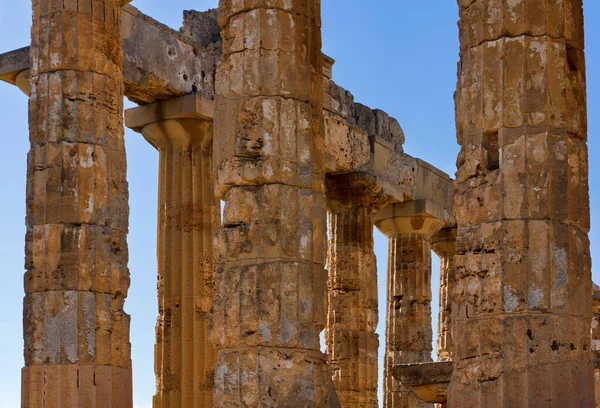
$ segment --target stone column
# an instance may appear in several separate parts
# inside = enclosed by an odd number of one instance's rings
[[[153,408],[212,407],[213,382],[216,350],[209,338],[210,311],[214,294],[213,238],[220,224],[220,208],[214,194],[214,180],[212,168],[212,112],[215,105],[197,95],[186,96],[126,110],[126,125],[141,133],[159,152],[158,225],[157,253],[158,261],[158,297],[159,313],[156,328],[155,363],[157,390],[153,400]]]
[[[453,291],[452,324],[455,367],[449,392],[449,407],[588,407],[594,404],[593,368],[590,357],[591,281],[589,239],[589,210],[585,68],[582,1],[519,1],[459,0],[461,56],[456,104],[457,138],[462,148],[457,161],[458,169],[455,186],[455,208],[458,226],[455,264],[457,281]]]
[[[219,10],[224,43],[223,59],[216,76],[217,98],[215,125],[215,164],[218,170],[217,183],[219,197],[225,201],[223,224],[218,239],[219,257],[216,278],[217,291],[214,308],[214,335],[218,349],[214,405],[220,407],[314,407],[335,406],[336,400],[325,355],[320,352],[319,335],[325,325],[326,295],[325,253],[326,239],[325,229],[323,87],[319,0],[297,2],[260,0],[252,2],[221,0]]]
[[[375,332],[378,324],[378,297],[376,257],[374,251],[374,215],[388,200],[377,188],[375,181],[372,177],[365,174],[353,173],[327,177],[326,185],[329,214],[329,235],[330,239],[328,261],[329,283],[329,305],[327,319],[326,339],[329,362],[333,370],[334,385],[341,403],[342,407],[378,407],[378,359],[379,337]]]
[[[591,341],[592,359],[594,367],[595,397],[595,406],[600,408],[600,288],[594,284],[593,286],[594,290],[592,295],[593,315],[591,326]]]
[[[451,309],[451,302],[450,298],[451,288],[455,280],[454,265],[454,257],[456,254],[456,227],[448,227],[441,230],[432,238],[432,249],[437,254],[440,259],[440,275],[439,298],[438,332],[437,345],[437,353],[438,361],[452,361],[452,355]]]
[[[123,110],[123,91],[120,4],[113,0],[90,0],[68,1],[32,0],[33,18],[31,53],[29,123],[31,148],[28,156],[27,199],[24,319],[25,367],[22,372],[22,407],[35,408],[108,406],[113,407],[132,407],[132,389],[129,332],[129,316],[122,310],[129,286],[128,253],[126,238],[128,227],[128,192],[122,118]]]
[[[377,214],[375,221],[377,228],[389,238],[388,278],[387,283],[386,350],[384,358],[384,408],[420,408],[433,406],[423,402],[407,388],[393,378],[393,366],[400,364],[432,361],[431,276],[431,237],[442,228],[444,223],[441,219],[440,210],[430,202],[423,200],[388,205]]]

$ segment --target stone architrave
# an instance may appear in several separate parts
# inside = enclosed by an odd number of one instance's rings
[[[590,324],[592,320],[590,246],[588,236],[590,225],[589,203],[585,63],[582,1],[523,1],[459,0],[460,59],[456,100],[457,138],[461,148],[455,185],[455,208],[457,224],[457,255],[454,260],[456,280],[452,293],[453,374],[448,399],[448,407],[492,408],[537,407],[589,407],[594,405],[594,379],[590,350]]]
[[[210,313],[214,294],[214,272],[213,239],[220,223],[220,208],[214,193],[214,181],[212,164],[213,102],[205,100],[197,93],[186,96],[143,106],[125,111],[126,125],[141,133],[159,151],[158,226],[157,252],[158,258],[158,296],[159,314],[156,327],[155,366],[157,389],[153,401],[153,408],[212,407],[213,387],[216,350],[209,338]]]
[[[394,366],[402,364],[425,362],[430,362],[432,349],[431,288],[431,237],[444,226],[442,211],[439,207],[425,200],[391,204],[379,212],[375,218],[375,226],[389,238],[388,278],[387,283],[386,348],[384,358],[384,408],[414,408],[433,407],[420,399],[393,376]]]
[[[325,166],[323,108],[323,83],[319,0],[296,1],[264,0],[249,2],[220,0],[219,16],[223,40],[223,59],[216,76],[215,145],[218,197],[225,201],[223,223],[218,236],[218,257],[214,309],[214,337],[218,350],[215,382],[214,407],[333,407],[338,405],[325,355],[320,351],[319,336],[325,325],[326,297],[325,249],[326,245],[324,184]]]
[[[329,234],[330,238],[327,268],[329,273],[328,294],[329,303],[327,318],[326,340],[329,363],[332,367],[334,384],[342,407],[378,407],[378,359],[379,337],[375,332],[378,324],[378,301],[377,268],[374,250],[374,214],[389,201],[389,197],[382,193],[374,177],[363,173],[352,173],[342,175],[328,176],[326,180],[327,202],[329,213]]]
[[[128,229],[128,192],[123,124],[123,93],[121,31],[121,4],[115,0],[93,0],[66,1],[32,0],[33,16],[30,79],[29,123],[31,148],[28,156],[26,240],[24,319],[25,366],[22,372],[22,407],[37,408],[110,406],[120,408],[132,408],[132,388],[129,334],[129,317],[123,309],[129,286],[127,235]]]
[[[450,323],[451,323],[451,304],[450,295],[452,286],[455,280],[454,265],[454,257],[456,254],[456,227],[447,227],[440,230],[432,239],[432,249],[440,259],[439,309],[438,324],[437,353],[438,361],[452,361],[452,335]]]

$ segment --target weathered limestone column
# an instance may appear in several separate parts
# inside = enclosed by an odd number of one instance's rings
[[[403,408],[432,407],[432,405],[424,403],[407,388],[393,378],[393,367],[398,364],[432,361],[431,274],[431,239],[444,225],[438,208],[430,202],[423,200],[388,205],[376,215],[375,226],[389,238],[388,279],[387,284],[386,349],[384,359],[384,408]]]
[[[325,229],[323,87],[320,24],[320,1],[259,1],[247,2],[221,0],[219,10],[222,29],[224,61],[216,73],[217,101],[215,124],[215,164],[218,170],[217,189],[225,204],[223,222],[218,241],[219,259],[217,267],[214,312],[214,336],[218,348],[214,407],[336,407],[337,400],[324,354],[320,352],[319,335],[325,325],[326,295],[326,275],[324,269],[326,238]]]
[[[439,309],[438,324],[437,353],[438,361],[452,361],[452,355],[451,309],[451,302],[450,298],[451,288],[455,281],[454,260],[456,253],[456,227],[448,227],[440,230],[432,239],[432,249],[437,254],[440,259]]]
[[[585,66],[582,1],[519,1],[459,0],[461,53],[456,101],[458,142],[462,147],[457,163],[458,169],[455,186],[455,207],[458,227],[455,263],[457,281],[453,292],[452,319],[454,373],[449,392],[449,407],[588,407],[594,404],[593,368],[590,356],[591,290],[588,175]]]
[[[595,397],[595,406],[600,408],[600,288],[593,283],[594,290],[592,295],[593,315],[591,326],[591,340],[592,360],[594,367]]]
[[[213,103],[194,94],[136,108],[126,111],[126,124],[143,135],[159,152],[158,225],[158,294],[159,314],[156,327],[155,366],[157,390],[153,400],[153,408],[212,407],[212,400],[216,349],[209,339],[210,312],[214,294],[213,238],[220,224],[220,208],[214,194],[214,181],[212,165]]]
[[[354,173],[327,177],[326,185],[329,214],[329,233],[330,239],[328,261],[329,283],[329,305],[327,319],[326,339],[329,362],[333,369],[334,385],[341,403],[342,407],[378,407],[378,359],[379,337],[375,332],[378,324],[378,297],[376,257],[374,251],[374,215],[389,199],[378,190],[372,175]]]
[[[129,286],[128,253],[126,238],[128,227],[128,191],[122,119],[123,109],[123,94],[121,34],[121,4],[113,0],[88,0],[68,1],[32,0],[33,18],[31,53],[29,123],[31,149],[28,156],[26,242],[24,318],[25,366],[22,372],[22,407],[132,407],[129,316],[122,310]]]

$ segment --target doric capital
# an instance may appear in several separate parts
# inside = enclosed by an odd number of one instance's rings
[[[328,175],[326,178],[326,185],[327,205],[329,210],[335,212],[340,212],[352,208],[363,207],[372,208],[375,212],[391,201],[392,197],[384,193],[382,186],[377,181],[376,177],[367,173],[360,172],[335,175]]]
[[[137,132],[142,133],[148,142],[158,149],[167,145],[185,146],[190,145],[204,145],[212,140],[212,120],[214,109],[214,101],[205,99],[196,93],[137,107],[125,111],[125,122],[126,126]]]
[[[453,226],[454,227],[449,227],[443,228],[432,237],[432,248],[435,253],[440,257],[448,257],[456,255],[456,246],[457,228]]]
[[[424,235],[430,237],[439,231],[445,224],[443,217],[444,211],[438,206],[427,200],[421,200],[419,201],[411,201],[400,203],[393,203],[388,205],[377,213],[375,217],[375,224],[378,229],[389,238],[399,235],[406,234],[415,234]]]
[[[147,125],[169,119],[199,119],[212,122],[214,114],[214,101],[205,98],[198,94],[187,95],[129,109],[125,110],[125,126],[139,133]]]
[[[200,119],[168,119],[157,122],[154,122],[143,127],[141,131],[145,139],[157,149],[169,146],[174,146],[184,148],[188,146],[206,146],[212,139],[212,122]]]

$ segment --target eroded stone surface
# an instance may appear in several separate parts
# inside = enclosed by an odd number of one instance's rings
[[[124,408],[132,406],[129,316],[122,310],[129,286],[128,255],[126,237],[128,226],[128,192],[122,118],[123,94],[120,5],[113,1],[67,1],[58,3],[47,0],[34,0],[30,79],[31,86],[29,118],[31,148],[28,156],[26,261],[24,315],[25,363],[23,371],[23,407],[93,406],[98,404]]]
[[[218,7],[223,40],[223,59],[216,76],[215,151],[218,196],[225,201],[223,224],[217,239],[218,263],[216,277],[217,292],[214,305],[214,338],[218,348],[214,406],[254,407],[339,407],[325,356],[320,352],[319,335],[325,325],[326,296],[325,251],[325,153],[323,113],[323,88],[319,1],[293,2],[260,1],[243,4],[236,1],[222,0]]]
[[[216,58],[214,52],[214,46],[196,42],[196,37],[172,29],[160,23],[131,6],[126,6],[123,12],[123,47],[124,51],[123,72],[125,80],[125,94],[131,101],[142,104],[176,97],[191,93],[197,93],[208,99],[214,99],[214,74],[216,67]]]
[[[327,319],[326,339],[329,362],[333,371],[334,385],[339,397],[342,407],[378,407],[378,356],[379,338],[375,331],[378,324],[378,298],[377,271],[373,237],[375,213],[392,198],[383,193],[375,178],[366,174],[353,173],[344,175],[328,176],[326,180],[327,201],[329,213],[328,294],[329,304]]]
[[[383,112],[355,103],[351,94],[331,81],[331,60],[321,55],[319,2],[221,0],[220,12],[185,12],[182,30],[173,31],[129,6],[119,19],[124,1],[35,1],[31,63],[24,64],[27,49],[0,57],[0,77],[31,93],[26,265],[24,407],[131,405],[129,318],[122,310],[129,283],[127,264],[127,192],[121,118],[123,92],[136,102],[147,103],[192,93],[216,102],[216,158],[213,169],[206,143],[213,106],[201,117],[158,118],[153,125],[140,125],[149,141],[161,151],[159,269],[160,316],[157,325],[157,407],[211,405],[215,344],[220,348],[215,374],[215,406],[377,406],[377,284],[372,242],[373,221],[390,239],[385,388],[385,407],[420,407],[425,404],[392,376],[393,365],[431,359],[430,248],[442,257],[438,357],[456,360],[449,402],[451,407],[587,406],[593,403],[591,349],[597,353],[597,319],[591,320],[585,88],[581,2],[499,2],[492,0],[460,0],[461,60],[457,95],[457,136],[460,144],[454,214],[449,176],[403,152],[404,135],[398,123]],[[325,173],[331,226],[329,308],[325,301]],[[208,340],[208,318],[213,296],[212,245],[219,254],[213,340]],[[213,244],[218,208],[210,188],[215,182],[218,196],[226,201],[223,227]],[[318,341],[327,313],[330,372]],[[458,245],[439,228],[449,229],[458,221]],[[389,206],[373,215],[387,201],[406,201]],[[121,31],[126,55],[122,62]],[[215,79],[218,58],[224,59]],[[357,188],[356,179],[370,182]]]
[[[452,364],[449,360],[445,362],[435,362],[408,364],[399,364],[394,367],[394,375],[396,379],[409,388],[420,398],[425,402],[441,404],[443,408],[447,400],[447,391],[452,372]]]
[[[593,372],[590,356],[591,284],[589,241],[589,212],[585,72],[582,1],[545,2],[527,1],[460,0],[461,59],[456,97],[457,136],[462,148],[458,158],[455,203],[458,230],[454,288],[452,295],[452,332],[455,339],[453,357],[455,368],[449,394],[449,407],[590,406],[594,405]]]

